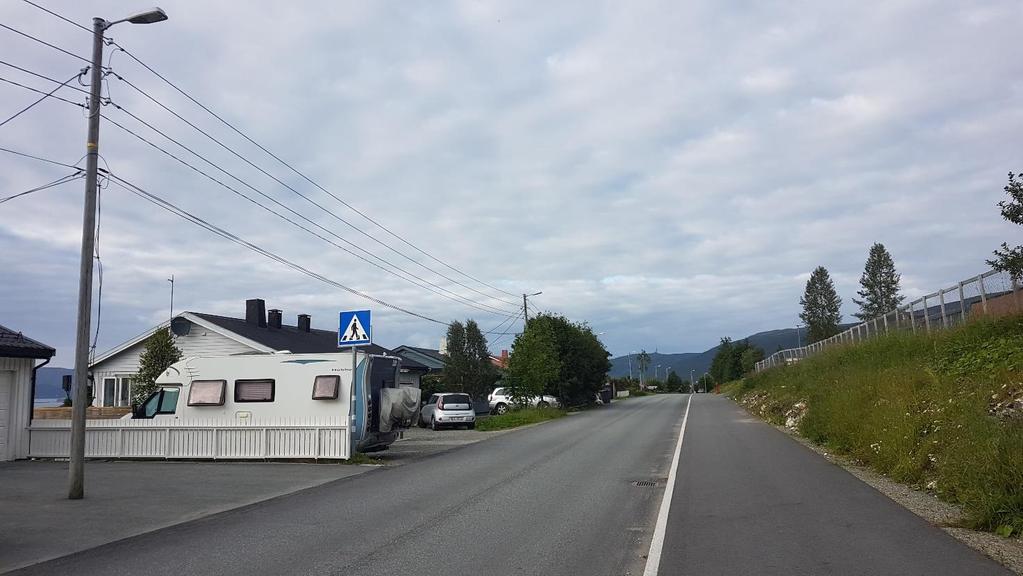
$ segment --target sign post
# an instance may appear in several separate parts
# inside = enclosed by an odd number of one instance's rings
[[[352,372],[351,395],[354,397],[356,372],[357,368],[357,347],[372,344],[371,310],[359,310],[357,311],[342,311],[339,316],[338,347],[350,347],[352,354]]]

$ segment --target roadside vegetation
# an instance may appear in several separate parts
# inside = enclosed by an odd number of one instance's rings
[[[858,345],[836,347],[798,363],[761,372],[727,385],[724,390],[752,411],[775,424],[786,425],[812,441],[900,481],[935,493],[941,498],[963,506],[970,527],[994,531],[1005,536],[1023,533],[1023,317],[975,320],[961,327],[930,333],[899,333],[877,338]]]
[[[563,410],[551,407],[540,408],[530,407],[507,411],[505,414],[489,416],[477,419],[476,430],[483,431],[492,431],[513,428],[546,421],[562,417],[567,413]]]

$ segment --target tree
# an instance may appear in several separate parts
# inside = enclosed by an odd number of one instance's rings
[[[841,300],[826,268],[819,266],[812,273],[806,285],[803,297],[799,300],[803,310],[798,317],[808,326],[808,338],[811,343],[819,341],[838,333],[841,316],[840,312]]]
[[[679,375],[673,371],[670,371],[665,382],[665,391],[675,393],[684,391],[683,388],[683,381]]]
[[[731,339],[727,337],[720,338],[720,344],[710,366],[709,372],[712,378],[717,382],[727,382],[732,380],[733,366],[734,362],[733,347]]]
[[[158,330],[145,341],[143,350],[140,356],[139,369],[133,380],[131,401],[133,406],[138,406],[147,399],[149,395],[157,389],[156,379],[174,363],[181,359],[182,353],[175,345],[171,333],[167,330]]]
[[[447,350],[444,360],[445,364],[443,376],[445,388],[451,391],[467,392],[476,400],[486,395],[496,378],[496,370],[491,362],[486,339],[475,320],[469,319],[463,323],[456,321],[449,325],[447,335]]]
[[[744,375],[751,373],[755,368],[757,362],[759,362],[765,358],[765,354],[764,350],[757,346],[749,345],[740,355],[741,374]]]
[[[465,326],[459,321],[453,321],[448,326],[446,337],[446,353],[444,357],[444,368],[443,377],[446,388],[452,391],[465,392],[470,369],[469,360],[466,354],[466,335]]]
[[[1003,218],[1012,223],[1023,226],[1023,174],[1016,174],[1008,172],[1009,183],[1003,188],[1010,198],[1010,201],[1003,200],[998,203]],[[994,251],[995,259],[987,260],[987,264],[998,270],[1006,272],[1017,281],[1023,280],[1023,246],[1010,247],[1007,243],[1003,242],[1000,249]]]
[[[859,281],[862,288],[856,293],[863,300],[853,299],[854,303],[860,306],[860,311],[854,315],[861,320],[869,320],[891,312],[900,306],[905,297],[900,294],[900,283],[901,275],[897,272],[891,256],[882,243],[874,243],[870,249],[864,270]]]
[[[643,389],[643,384],[645,373],[651,362],[651,359],[649,355],[645,350],[641,350],[640,354],[637,357],[637,364],[639,371],[640,379],[640,389]]]
[[[525,368],[511,369],[516,364],[526,367],[537,364],[535,371],[548,376],[548,367],[558,365],[557,375],[553,378],[543,378],[543,393],[556,396],[563,406],[591,404],[595,401],[595,396],[607,382],[607,372],[611,369],[610,355],[588,325],[581,323],[574,323],[562,316],[546,313],[530,319],[524,332],[517,337],[514,345],[509,369],[513,380],[520,378]],[[516,354],[524,357],[516,361]]]
[[[531,320],[524,331],[516,337],[509,360],[508,383],[509,394],[515,403],[521,406],[529,404],[532,398],[539,396],[555,384],[560,376],[562,365],[557,353],[557,345],[553,335],[546,325],[537,325]]]

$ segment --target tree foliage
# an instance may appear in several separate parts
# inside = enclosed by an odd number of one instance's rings
[[[894,310],[900,306],[905,297],[900,294],[900,283],[901,275],[897,272],[891,255],[882,243],[874,243],[871,248],[863,272],[859,281],[862,288],[856,293],[861,299],[854,298],[853,302],[860,307],[860,311],[854,315],[861,320],[867,320],[878,317]]]
[[[145,341],[143,350],[140,356],[139,370],[134,378],[131,401],[133,406],[138,406],[153,392],[157,389],[156,379],[175,362],[181,359],[183,353],[175,346],[170,330],[158,330]]]
[[[476,399],[486,395],[496,378],[496,371],[491,362],[486,339],[475,320],[469,319],[463,324],[457,320],[449,325],[447,333],[447,349],[444,361],[444,371],[443,376],[445,389],[451,391],[466,392]]]
[[[509,360],[507,387],[509,395],[517,405],[529,405],[531,399],[540,396],[550,389],[556,386],[562,370],[562,365],[558,352],[557,340],[546,323],[536,323],[530,319],[525,330],[516,337]]]
[[[764,358],[765,354],[763,350],[757,346],[751,344],[746,340],[735,342],[724,336],[712,361],[709,373],[714,382],[723,383],[738,379],[753,370],[755,363]]]
[[[689,382],[682,379],[675,371],[670,371],[665,381],[664,387],[666,392],[689,392]]]
[[[820,341],[838,333],[841,316],[840,310],[841,300],[826,268],[819,266],[812,273],[806,285],[803,297],[799,300],[803,310],[798,317],[808,326],[808,335],[810,343]]]
[[[1003,218],[1012,223],[1023,226],[1023,174],[1016,174],[1008,172],[1009,183],[1003,189],[1009,197],[1009,201],[1003,200],[998,203]],[[994,251],[995,259],[985,261],[994,268],[1008,273],[1017,281],[1023,279],[1023,246],[1010,247],[1007,243],[1003,242],[1000,249]]]
[[[540,393],[554,395],[563,406],[591,404],[607,380],[607,374],[611,367],[610,355],[587,324],[574,323],[559,315],[545,313],[530,319],[523,333],[516,338],[509,363],[510,385],[514,394],[517,386],[527,391],[527,397]]]

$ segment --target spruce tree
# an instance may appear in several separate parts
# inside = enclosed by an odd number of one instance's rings
[[[841,319],[840,309],[841,301],[828,272],[823,266],[818,266],[812,273],[806,285],[803,297],[799,300],[803,310],[798,317],[808,326],[808,338],[811,343],[825,339],[837,333]]]
[[[860,311],[854,315],[861,320],[869,320],[895,310],[905,298],[900,293],[900,283],[901,275],[897,272],[891,256],[882,243],[874,243],[870,249],[867,261],[859,282],[862,288],[856,293],[863,300],[853,299],[854,303],[860,306]]]
[[[467,371],[466,376],[465,391],[471,394],[474,400],[478,400],[486,395],[496,379],[496,370],[491,361],[486,338],[482,333],[477,323],[469,318],[465,323],[465,354]]]
[[[448,391],[466,392],[465,387],[468,379],[469,361],[466,355],[466,335],[464,325],[458,321],[453,321],[448,327],[446,338],[446,354],[444,358],[444,367],[443,380]]]
[[[1023,174],[1008,173],[1009,183],[1003,189],[1009,195],[1010,201],[1001,200],[998,205],[1001,209],[1001,214],[1004,219],[1018,225],[1023,225]],[[1023,246],[1010,247],[1007,243],[1002,242],[1001,248],[994,251],[995,259],[985,261],[996,270],[1007,272],[1018,281],[1023,279]]]
[[[149,395],[157,389],[155,382],[158,377],[174,363],[181,359],[182,353],[175,345],[169,330],[158,330],[145,341],[143,350],[140,356],[139,370],[134,379],[131,389],[131,401],[134,406],[138,406],[147,399]]]

